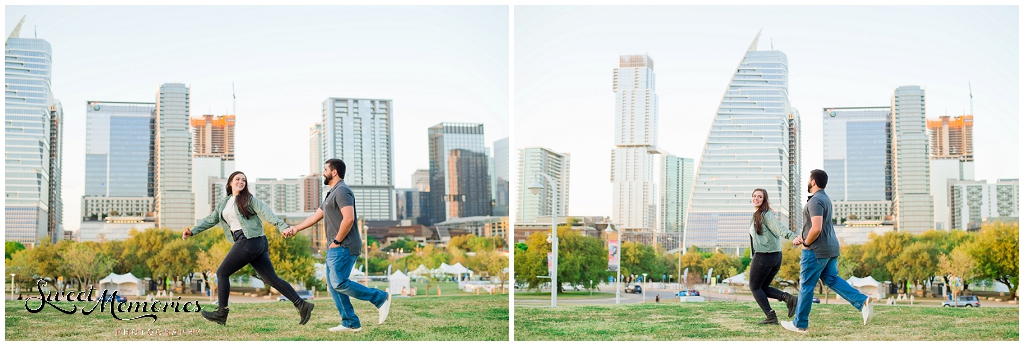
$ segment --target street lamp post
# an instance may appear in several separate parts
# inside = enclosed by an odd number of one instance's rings
[[[642,281],[643,279],[642,286],[643,284],[642,293],[642,298],[644,303],[646,303],[646,296],[647,292],[646,283],[647,273],[643,273],[642,275],[643,277]]]
[[[364,233],[363,241],[364,245],[363,258],[364,256],[364,286],[368,286],[369,284],[368,250],[368,225],[366,225],[364,220],[362,229]]]
[[[616,268],[616,275],[615,279],[616,285],[616,305],[620,304],[622,290],[621,283],[621,260],[619,264]],[[620,259],[621,259],[621,248],[622,244],[621,239],[621,230],[614,230],[611,223],[609,222],[606,232],[618,232],[617,237],[619,249],[618,250],[618,255]]]
[[[557,307],[557,294],[558,282],[557,278],[558,266],[558,246],[557,223],[557,191],[554,180],[546,174],[541,173],[537,175],[545,178],[551,188],[552,196],[552,230],[551,234],[552,254],[552,269],[550,274],[552,287],[551,298],[551,307]],[[532,194],[536,195],[540,193],[544,188],[539,179],[535,179],[532,184],[528,187]]]
[[[11,299],[13,302],[14,298],[13,296],[15,289],[14,279],[16,274],[11,274]]]

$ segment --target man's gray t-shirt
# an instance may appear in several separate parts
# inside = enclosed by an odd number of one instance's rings
[[[816,258],[821,259],[834,257],[838,257],[840,253],[840,246],[832,224],[832,204],[830,199],[822,189],[813,194],[806,204],[803,212],[805,221],[803,226],[802,237],[806,243],[809,232],[812,226],[811,217],[816,216],[822,216],[822,221],[821,230],[818,236],[813,243],[810,243],[809,249],[814,251]]]
[[[341,242],[341,246],[347,248],[352,256],[357,256],[361,254],[362,241],[358,229],[357,218],[354,194],[344,181],[340,181],[330,191],[323,202],[320,207],[324,212],[325,232],[329,247],[337,236],[343,220],[343,216],[340,209],[346,206],[352,206],[353,210],[353,221],[349,232]]]

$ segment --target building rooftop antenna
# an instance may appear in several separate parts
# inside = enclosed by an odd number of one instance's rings
[[[233,102],[232,115],[236,115],[236,100],[235,91],[234,82],[232,82],[232,94]]]
[[[973,115],[974,114],[973,109],[973,93],[972,91],[970,81],[969,83],[969,89],[970,103],[971,115]]]

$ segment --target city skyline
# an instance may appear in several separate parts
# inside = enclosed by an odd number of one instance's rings
[[[154,102],[154,96],[162,83],[183,83],[190,88],[190,118],[199,118],[205,114],[237,116],[235,166],[252,178],[295,178],[309,173],[309,128],[322,118],[322,100],[333,97],[394,99],[395,174],[401,178],[428,166],[426,128],[441,122],[475,122],[485,124],[488,143],[510,135],[508,107],[508,7],[211,7],[198,7],[6,6],[6,34],[10,33],[17,21],[26,16],[20,36],[44,39],[54,48],[52,93],[63,102],[66,127],[64,137],[63,185],[65,230],[79,229],[81,197],[84,193],[85,101],[96,100],[120,102]],[[355,32],[342,45],[334,32]],[[407,179],[397,179],[396,188],[407,187]],[[117,40],[108,34],[118,30]],[[376,16],[384,10],[389,16]]]
[[[611,165],[607,152],[600,149],[613,146],[615,98],[608,95],[608,67],[621,54],[648,53],[658,61],[659,149],[698,160],[723,91],[736,67],[736,55],[749,46],[752,37],[763,28],[759,50],[781,50],[790,58],[789,99],[791,106],[809,112],[827,107],[888,106],[894,87],[917,84],[925,90],[927,118],[970,113],[973,92],[976,178],[991,181],[1019,176],[1018,63],[1017,12],[997,7],[755,7],[541,7],[517,6],[515,36],[515,121],[516,135],[516,147],[540,146],[572,154],[575,159],[600,167]],[[572,215],[613,215],[608,178],[576,171],[571,180],[590,189],[574,189],[569,208]],[[822,122],[814,116],[802,121],[800,183],[806,184],[810,170],[823,167]],[[589,135],[590,141],[562,134],[565,128]],[[621,20],[644,17],[642,22]]]

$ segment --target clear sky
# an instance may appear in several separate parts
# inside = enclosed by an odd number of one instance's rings
[[[509,135],[509,10],[507,6],[439,7],[190,6],[186,7],[121,6],[5,6],[5,34],[9,34],[23,15],[27,15],[20,36],[47,39],[53,50],[52,92],[62,102],[65,118],[63,176],[64,225],[67,230],[79,229],[84,177],[86,100],[154,102],[160,84],[175,82],[191,85],[191,117],[229,114],[232,109],[232,81],[237,95],[236,168],[253,178],[292,178],[309,173],[309,127],[322,118],[322,102],[330,97],[347,97],[392,99],[394,103],[393,135],[395,187],[410,187],[413,171],[428,168],[427,128],[443,121],[484,123],[486,146]]]
[[[822,167],[822,107],[889,106],[894,87],[917,84],[925,89],[927,118],[970,113],[969,81],[974,95],[974,154],[977,179],[1019,178],[1019,10],[1017,6],[989,7],[790,7],[729,6],[725,7],[515,7],[514,118],[516,148],[539,146],[571,154],[569,215],[611,216],[612,188],[609,178],[610,153],[613,147],[614,99],[611,80],[620,54],[648,54],[653,58],[659,101],[659,147],[675,155],[694,159],[698,164],[713,119],[732,74],[759,30],[763,30],[758,49],[784,51],[789,61],[789,101],[800,112],[802,123],[802,165],[804,184],[811,169]]]

